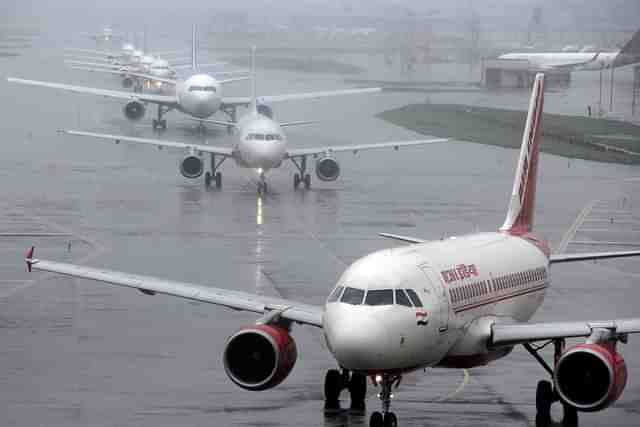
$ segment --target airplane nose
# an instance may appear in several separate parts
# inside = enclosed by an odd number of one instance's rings
[[[361,370],[376,370],[385,369],[388,357],[393,353],[394,348],[390,332],[383,322],[383,318],[365,313],[352,313],[340,321],[332,322],[332,326],[327,332],[327,338],[329,346],[340,365],[348,369]]]

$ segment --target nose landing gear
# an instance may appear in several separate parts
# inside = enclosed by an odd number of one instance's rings
[[[382,412],[374,412],[371,414],[369,426],[372,427],[397,427],[398,421],[395,413],[390,411],[391,400],[393,396],[391,392],[393,386],[397,387],[401,380],[401,376],[395,376],[388,374],[383,374],[374,378],[374,382],[381,386],[381,391],[378,395],[382,404]]]

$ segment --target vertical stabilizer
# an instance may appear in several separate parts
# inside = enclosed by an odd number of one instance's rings
[[[524,234],[530,232],[533,226],[539,151],[539,147],[542,142],[542,130],[541,126],[544,100],[544,74],[540,73],[536,75],[529,106],[528,114],[526,120],[520,154],[508,211],[505,221],[500,230],[514,234]]]
[[[640,30],[638,30],[619,52],[614,61],[614,66],[622,66],[626,65],[633,64],[640,62]]]
[[[251,102],[250,109],[254,112],[258,112],[257,100],[256,87],[256,76],[255,65],[256,47],[255,45],[251,47],[251,67],[250,74],[251,72],[250,81],[250,94]]]
[[[198,69],[198,56],[197,58],[198,50],[197,28],[195,24],[194,24],[192,28],[192,37],[191,56],[192,62],[191,66],[193,71],[196,72]]]

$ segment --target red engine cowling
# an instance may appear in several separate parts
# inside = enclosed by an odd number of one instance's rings
[[[554,374],[554,381],[556,390],[562,401],[582,411],[591,412],[602,410],[614,403],[623,392],[627,379],[627,371],[625,362],[621,355],[617,352],[614,346],[609,344],[581,344],[573,347],[564,352],[558,361]]]
[[[281,383],[290,373],[297,359],[297,348],[295,342],[286,329],[277,326],[265,325],[255,325],[242,329],[229,338],[224,354],[224,365],[226,373],[233,382],[242,388],[255,391],[270,389]]]

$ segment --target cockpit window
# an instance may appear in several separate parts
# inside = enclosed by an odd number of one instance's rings
[[[383,290],[369,290],[366,295],[365,301],[365,305],[377,306],[378,305],[393,305],[393,290],[389,289],[385,289]]]
[[[419,298],[415,291],[412,289],[407,289],[404,291],[406,291],[414,306],[417,307],[423,307],[422,303]]]
[[[412,304],[404,290],[400,289],[396,289],[395,292],[395,298],[396,304],[405,306],[410,307],[412,307]]]
[[[338,301],[341,295],[344,288],[343,286],[337,286],[328,298],[327,302],[334,302]]]
[[[196,91],[207,92],[216,92],[216,88],[213,86],[196,86],[194,85],[189,87],[189,91],[192,92]]]
[[[265,135],[263,134],[254,134],[254,139],[257,140],[263,140],[265,139]]]
[[[354,305],[361,305],[365,294],[364,290],[354,288],[346,287],[342,295],[341,302]]]

